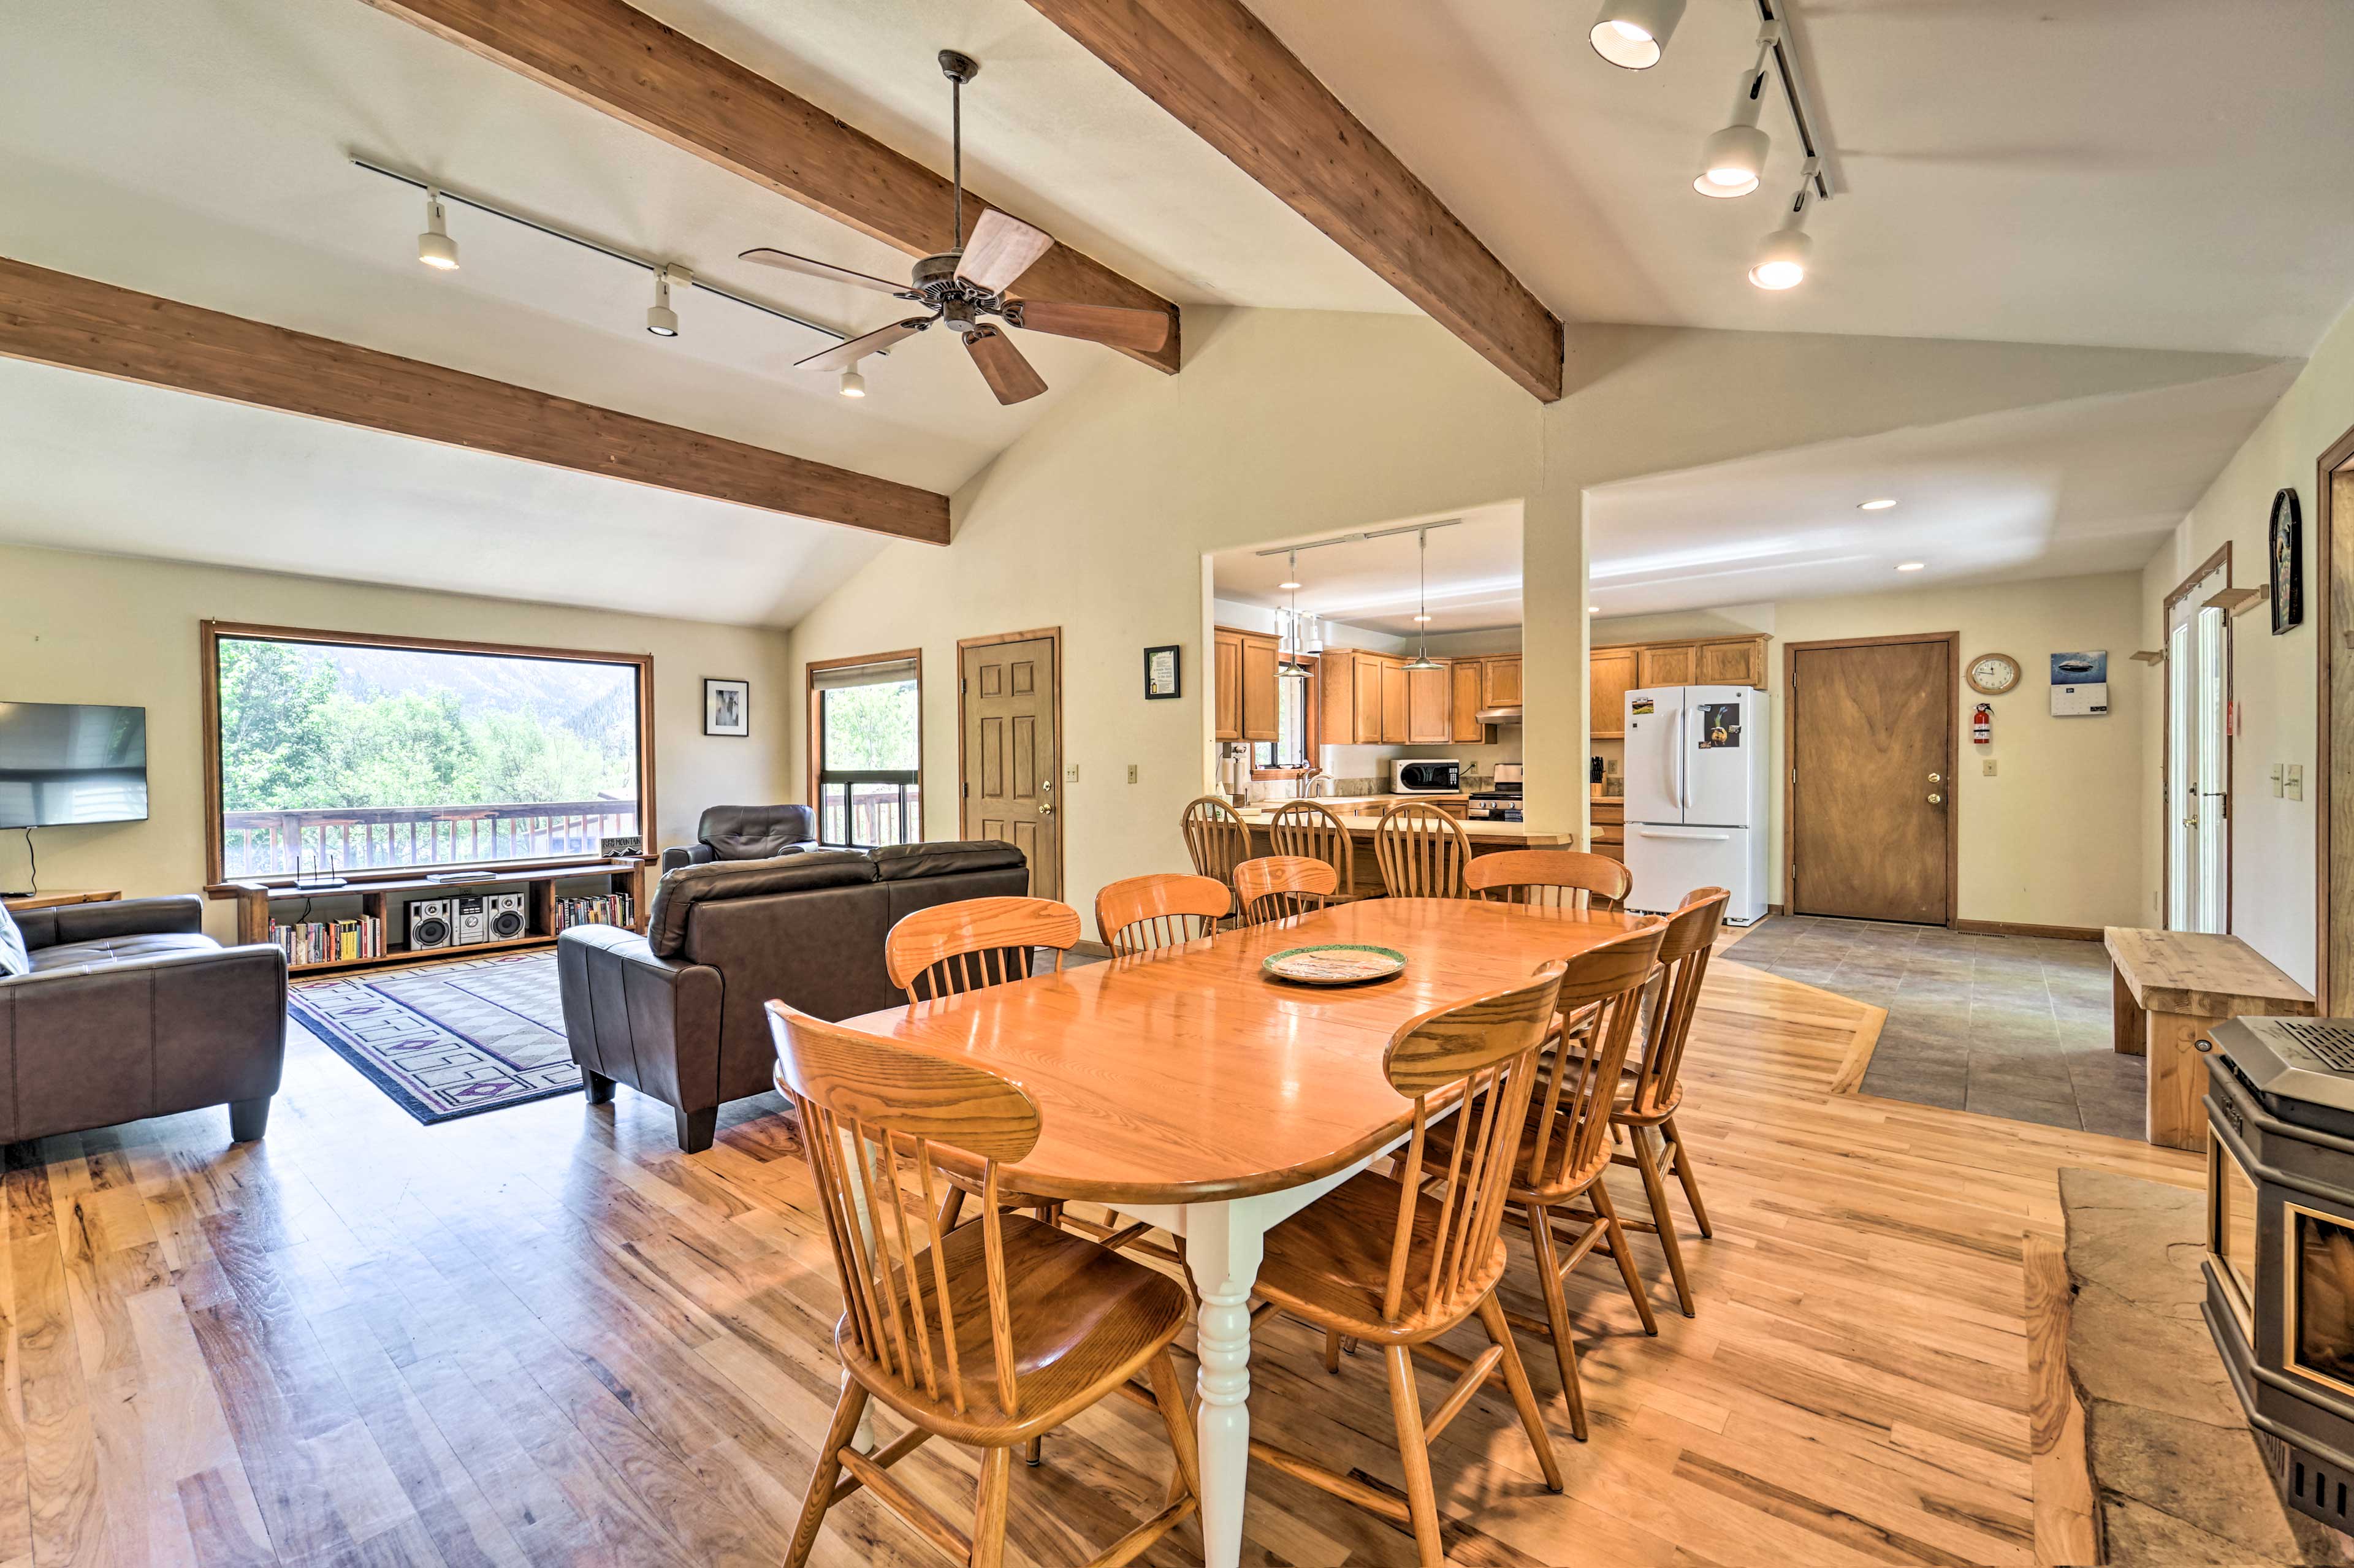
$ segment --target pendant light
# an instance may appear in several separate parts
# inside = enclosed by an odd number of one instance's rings
[[[1418,565],[1418,604],[1416,620],[1421,628],[1421,647],[1416,658],[1401,666],[1407,671],[1438,670],[1446,667],[1442,662],[1431,657],[1427,650],[1427,626],[1429,619],[1426,602],[1426,560],[1427,544],[1426,530],[1417,530]]]
[[[1279,612],[1281,626],[1278,675],[1280,679],[1305,681],[1313,673],[1303,659],[1306,640],[1302,633],[1302,617],[1297,608],[1298,576],[1296,550],[1288,558],[1287,583],[1292,594],[1288,608]]]

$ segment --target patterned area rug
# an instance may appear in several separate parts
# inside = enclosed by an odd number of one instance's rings
[[[305,1026],[420,1122],[431,1124],[578,1090],[582,1086],[564,1033],[555,955],[549,950],[295,980],[290,991],[290,1010]]]

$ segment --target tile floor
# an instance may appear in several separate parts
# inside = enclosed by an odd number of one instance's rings
[[[1800,916],[1771,916],[1724,951],[1724,957],[1887,1010],[1888,1016],[1861,1088],[1870,1095],[2115,1136],[2140,1138],[2144,1124],[2144,1063],[2111,1049],[2111,972],[2099,942],[1965,935],[1945,929]]]

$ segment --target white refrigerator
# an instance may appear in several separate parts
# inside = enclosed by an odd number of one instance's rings
[[[1735,926],[1753,923],[1766,913],[1766,839],[1768,717],[1765,693],[1744,686],[1695,685],[1636,689],[1626,694],[1624,859],[1633,882],[1628,907],[1651,914],[1670,912],[1691,889],[1714,885],[1731,890],[1724,918]]]

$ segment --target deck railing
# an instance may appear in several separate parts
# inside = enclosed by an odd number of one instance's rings
[[[598,800],[581,801],[242,811],[223,813],[225,874],[233,878],[293,873],[300,854],[309,853],[343,871],[597,854],[599,838],[638,834],[639,818],[635,801]]]
[[[920,838],[920,786],[913,773],[900,774],[835,774],[822,776],[819,789],[820,839],[822,843],[871,848],[909,842]]]

